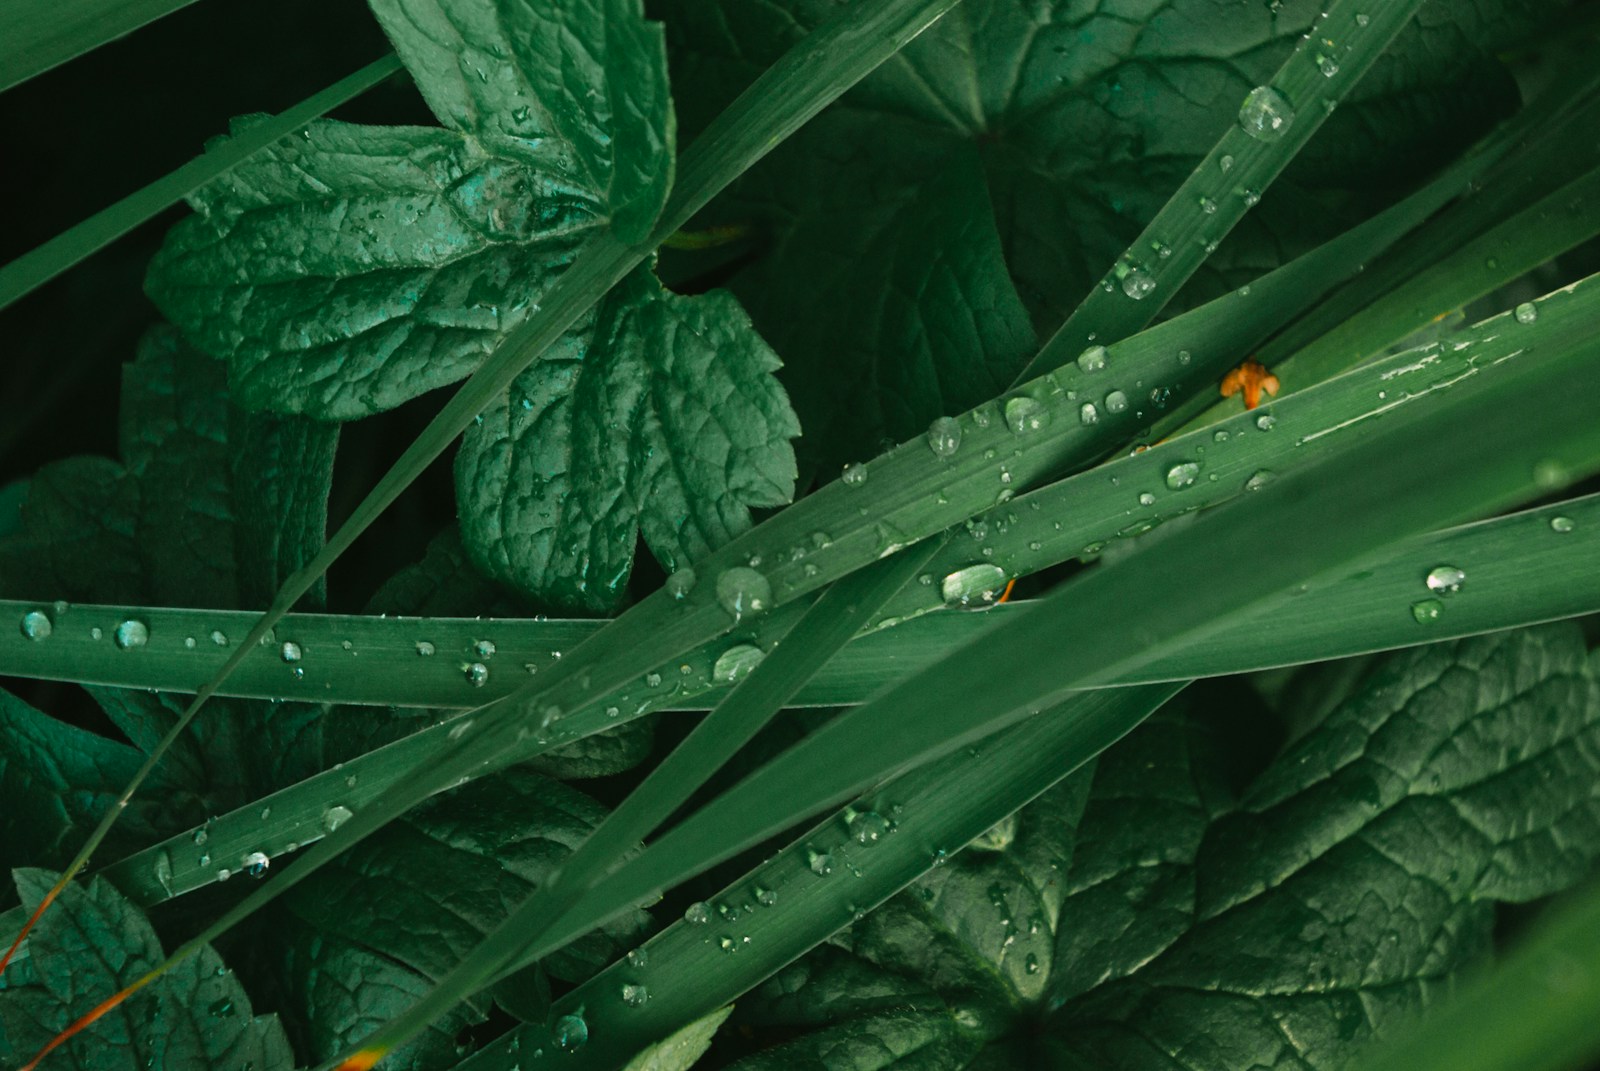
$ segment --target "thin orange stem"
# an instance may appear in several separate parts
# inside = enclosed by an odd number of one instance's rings
[[[159,976],[159,972],[151,971],[129,986],[108,998],[60,1032],[23,1067],[20,1071],[33,1071],[44,1057],[120,1004],[132,994]]]

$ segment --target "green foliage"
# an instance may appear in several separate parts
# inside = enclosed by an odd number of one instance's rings
[[[44,1059],[49,1068],[333,1066],[364,1045],[391,1046],[380,1067],[490,1071],[558,1062],[575,1069],[1325,1069],[1377,1058],[1387,1038],[1458,1015],[1448,1002],[1524,913],[1584,880],[1600,856],[1600,665],[1575,617],[1599,612],[1600,432],[1587,412],[1600,383],[1593,146],[1575,144],[1600,106],[1581,15],[1528,0],[1138,2],[1091,10],[1060,0],[653,0],[369,0],[395,54],[275,119],[250,115],[152,190],[191,192],[144,279],[160,314],[123,370],[114,456],[56,457],[0,490],[0,596],[21,620],[0,634],[0,672],[82,683],[95,708],[0,690],[0,845],[21,901],[0,919],[5,945],[87,839],[101,872],[66,886],[0,980],[0,1066],[22,1065],[75,1018],[173,956],[171,968]],[[1594,1042],[1571,1007],[1597,970],[1534,944],[1505,977],[1545,979],[1551,1038],[1505,1030],[1498,1066],[1572,1066]],[[2,305],[157,207],[150,190],[0,271]],[[1284,396],[1248,414],[1216,403],[1218,380],[1254,352],[1280,373]],[[437,487],[323,574],[457,433],[452,495]],[[352,121],[316,117],[387,72],[398,56],[417,93]],[[97,43],[69,19],[64,38],[0,85]],[[1464,1059],[1438,1036],[1397,1063],[1431,1070]],[[981,616],[1013,577],[1043,597]],[[384,476],[377,427],[412,443]],[[1314,661],[1318,666],[1191,686],[1190,679]],[[421,435],[406,422],[465,379]],[[134,26],[169,4],[130,4],[110,26]],[[696,729],[656,711],[716,706]],[[1453,528],[1539,496],[1541,508]]]

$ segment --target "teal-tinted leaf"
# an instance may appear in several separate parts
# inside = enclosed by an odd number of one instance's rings
[[[1577,628],[1552,626],[1409,651],[1386,658],[1360,691],[1284,754],[1245,791],[1235,810],[1214,820],[1195,856],[1193,909],[1187,931],[1128,975],[1068,1002],[1051,1022],[1061,1047],[1093,1065],[1111,1068],[1168,1068],[1175,1053],[1191,1067],[1337,1067],[1374,1033],[1430,1004],[1487,944],[1494,900],[1542,896],[1576,879],[1600,852],[1600,831],[1590,790],[1596,775],[1600,709]],[[1164,840],[1159,831],[1129,832],[1155,852]]]
[[[778,352],[804,357],[784,375],[807,433],[804,445],[829,476],[843,463],[877,453],[885,441],[901,442],[918,434],[937,416],[963,411],[1005,389],[1036,348],[1033,330],[1006,270],[978,155],[970,144],[891,117],[848,113],[820,118],[779,150],[784,164],[764,169],[743,191],[791,221],[774,247],[739,284],[751,313]],[[868,139],[902,145],[889,166],[861,172],[850,166],[855,144]]]
[[[141,754],[129,747],[50,717],[0,689],[0,872],[28,864],[64,864],[80,839],[98,822],[142,761]],[[172,791],[175,780],[158,770],[155,791],[131,801],[114,833],[117,843],[109,849],[114,854],[144,844],[192,815]]]
[[[793,494],[795,467],[789,439],[800,430],[772,373],[779,363],[730,296],[718,292],[691,298],[667,293],[642,269],[623,281],[585,322],[515,380],[507,396],[487,410],[465,437],[455,465],[463,541],[485,573],[562,610],[595,612],[614,608],[630,569],[639,531],[668,570],[685,565],[749,528],[749,507],[781,505]]]
[[[254,1016],[248,994],[208,945],[171,972],[141,990],[51,1054],[48,1066],[93,1071],[146,1071],[150,1068],[254,1067],[258,1071],[288,1071],[295,1065],[288,1042],[275,1016]],[[11,1050],[26,1057],[39,1049],[70,1022],[162,962],[164,955],[151,924],[108,883],[98,879],[68,886],[29,936],[26,970],[0,988],[0,1023]],[[31,911],[54,882],[55,874],[25,868],[14,873],[25,907]]]
[[[622,1071],[685,1071],[696,1063],[709,1046],[713,1036],[732,1011],[730,1006],[710,1014],[684,1027],[669,1037],[643,1050],[628,1061]]]
[[[434,113],[444,124],[464,133],[529,141],[558,139],[567,143],[569,177],[607,205],[615,231],[627,242],[643,241],[660,211],[670,187],[675,150],[673,113],[667,84],[664,42],[660,27],[644,20],[641,0],[585,0],[556,4],[525,0],[492,0],[486,4],[453,0],[372,0],[372,7]]]
[[[522,322],[546,285],[599,222],[600,204],[564,176],[559,151],[548,144],[502,138],[489,141],[447,130],[416,127],[371,127],[323,121],[255,156],[190,199],[197,213],[172,229],[146,280],[150,296],[199,347],[227,361],[236,404],[343,421],[378,412],[468,375],[506,333]]]
[[[33,475],[21,506],[19,528],[0,540],[0,585],[8,596],[17,598],[87,600],[128,603],[140,601],[145,591],[134,530],[138,492],[127,483],[122,466],[106,458],[75,457],[46,465]]]

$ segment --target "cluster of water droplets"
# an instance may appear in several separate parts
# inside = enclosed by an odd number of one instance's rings
[[[1427,624],[1437,620],[1442,616],[1445,608],[1443,600],[1458,593],[1466,581],[1467,573],[1455,565],[1441,564],[1429,570],[1423,579],[1424,586],[1434,597],[1420,599],[1411,605],[1412,616],[1418,623]]]

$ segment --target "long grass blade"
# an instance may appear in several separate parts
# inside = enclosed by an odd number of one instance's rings
[[[245,159],[402,70],[398,59],[392,52],[267,121],[251,127],[0,268],[0,310],[8,306],[201,187],[222,176]]]
[[[59,0],[53,3],[25,0],[8,6],[4,36],[0,38],[0,92],[133,31],[186,6],[194,0]]]

